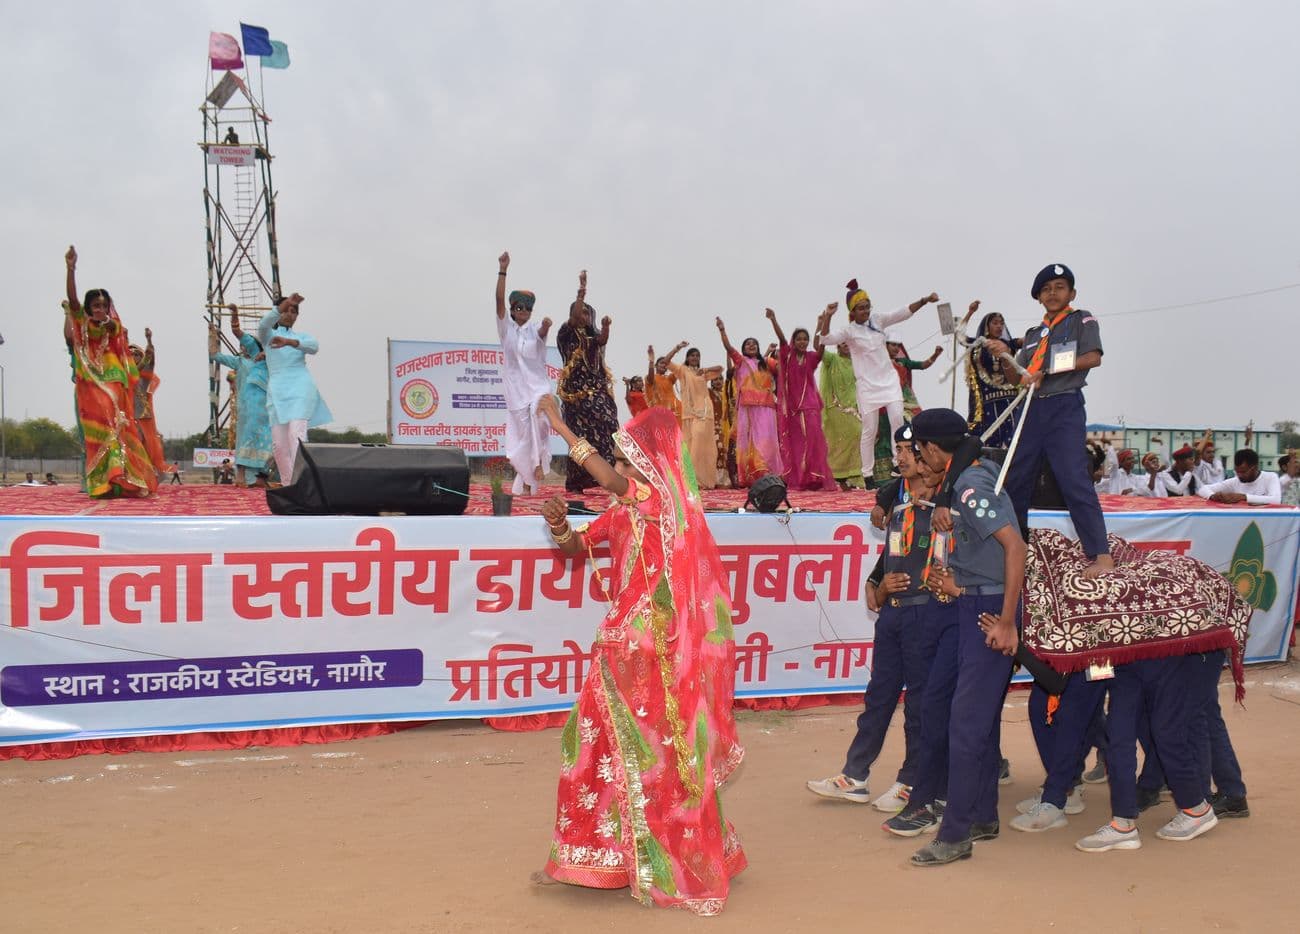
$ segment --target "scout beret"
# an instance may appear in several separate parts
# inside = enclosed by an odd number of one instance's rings
[[[923,410],[916,415],[912,422],[912,439],[916,442],[932,441],[943,438],[959,437],[967,434],[968,425],[965,417],[950,409],[937,408]]]
[[[1050,264],[1042,269],[1035,278],[1031,290],[1031,297],[1036,300],[1045,284],[1053,279],[1062,278],[1067,281],[1072,290],[1075,285],[1075,278],[1073,272],[1063,263]]]

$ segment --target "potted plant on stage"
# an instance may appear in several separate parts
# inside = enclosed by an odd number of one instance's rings
[[[513,496],[510,492],[504,491],[504,484],[507,479],[511,479],[509,462],[505,458],[497,457],[488,460],[485,465],[491,488],[492,514],[496,516],[511,516]]]

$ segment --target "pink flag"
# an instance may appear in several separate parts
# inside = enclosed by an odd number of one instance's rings
[[[223,33],[210,32],[209,53],[212,70],[225,70],[242,68],[244,64],[242,60],[241,51],[238,41],[231,35]]]

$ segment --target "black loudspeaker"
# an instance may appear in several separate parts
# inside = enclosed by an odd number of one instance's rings
[[[267,491],[268,506],[273,513],[283,515],[374,514],[392,512],[419,515],[458,515],[464,513],[469,495],[469,465],[463,449],[439,445],[399,446],[360,444],[326,444],[306,443],[299,448],[290,485]]]
[[[787,486],[779,475],[769,473],[761,477],[752,484],[749,490],[745,506],[752,506],[762,513],[773,513],[783,505],[789,510],[790,506],[787,496]]]

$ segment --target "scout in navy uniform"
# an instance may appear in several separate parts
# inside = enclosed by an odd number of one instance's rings
[[[1109,693],[1107,766],[1112,810],[1112,821],[1075,843],[1084,852],[1104,852],[1117,849],[1138,849],[1141,845],[1136,823],[1139,810],[1136,759],[1139,720],[1144,712],[1149,716],[1150,740],[1178,809],[1173,819],[1156,831],[1157,838],[1185,843],[1215,828],[1219,819],[1207,796],[1209,779],[1201,748],[1208,705],[1217,699],[1218,682],[1226,654],[1221,650],[1166,658],[1150,658],[1115,667]]]
[[[921,709],[936,636],[930,607],[937,601],[925,587],[933,554],[929,502],[934,483],[921,478],[912,449],[912,426],[905,424],[895,432],[897,466],[901,477],[897,499],[888,523],[886,550],[867,584],[868,607],[877,612],[871,674],[862,712],[841,773],[830,778],[806,782],[808,789],[819,796],[862,803],[869,803],[868,772],[879,754],[903,688],[907,691],[904,704],[905,759],[893,786],[871,804],[878,810],[894,814],[904,808],[917,777],[922,720]]]
[[[994,493],[998,471],[992,465],[977,460],[956,478],[950,574],[931,573],[931,588],[957,597],[957,679],[951,709],[959,713],[950,722],[948,800],[936,839],[911,857],[916,866],[935,866],[971,856],[973,839],[990,839],[998,834],[997,794],[999,765],[1000,716],[1018,643],[1019,599],[1024,577],[1026,548],[1014,518],[1014,509],[1007,493]],[[912,431],[919,455],[933,470],[945,470],[967,433],[966,418],[949,409],[928,409],[916,415]]]
[[[1086,458],[1086,416],[1082,391],[1087,381],[1087,371],[1101,365],[1103,353],[1097,320],[1090,312],[1074,309],[1071,304],[1076,296],[1074,273],[1064,264],[1052,264],[1037,273],[1030,295],[1046,309],[1041,326],[1030,329],[1016,360],[1031,373],[1023,381],[1038,386],[1027,413],[1006,481],[1006,489],[1014,503],[1022,532],[1027,529],[1030,500],[1044,462],[1050,464],[1072,519],[1079,542],[1092,562],[1084,575],[1092,578],[1115,567],[1109,552],[1104,521]],[[986,346],[995,356],[1008,351],[1006,344],[992,339]],[[1021,374],[1013,369],[1005,374],[1010,382],[1022,382]]]

